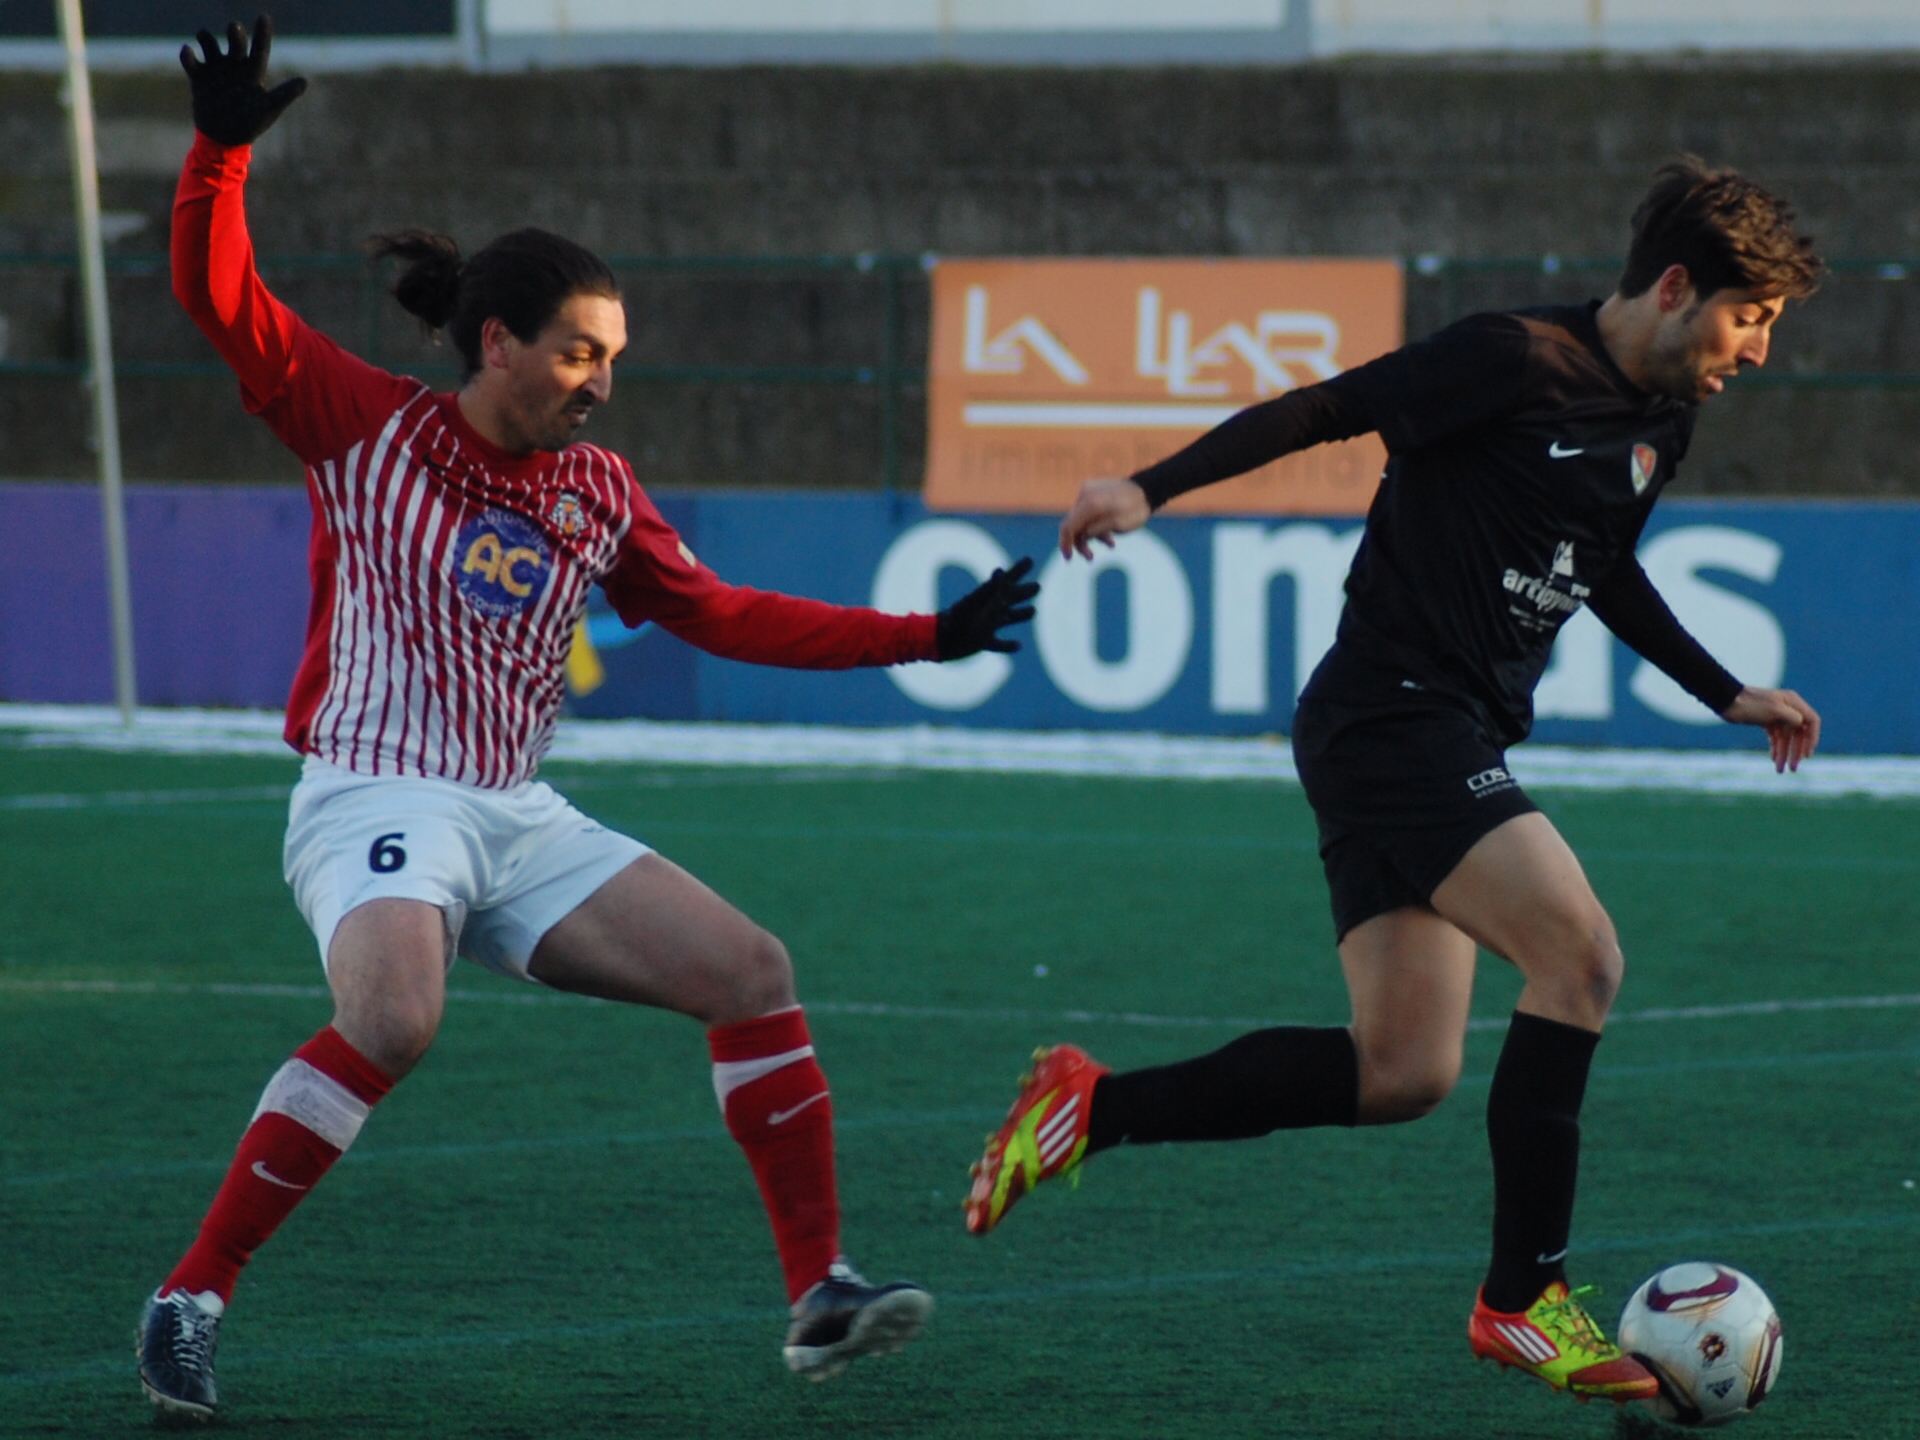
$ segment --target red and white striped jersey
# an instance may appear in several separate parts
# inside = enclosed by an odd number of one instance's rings
[[[310,555],[312,598],[306,647],[290,696],[285,736],[293,747],[362,774],[430,776],[501,789],[529,778],[550,740],[563,695],[565,661],[591,585],[598,581],[629,626],[651,621],[711,653],[759,663],[827,669],[935,658],[933,616],[898,617],[727,584],[699,562],[646,496],[625,459],[591,444],[515,457],[494,447],[466,421],[456,400],[355,358],[277,301],[257,275],[241,197],[251,152],[199,137],[186,162],[173,212],[172,261],[175,294],[240,377],[243,399],[305,463],[314,516]]]

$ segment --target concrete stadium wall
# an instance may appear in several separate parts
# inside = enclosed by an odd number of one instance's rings
[[[281,255],[352,251],[369,232],[410,224],[446,229],[470,245],[529,221],[562,229],[608,253],[635,256],[894,253],[993,254],[1277,254],[1606,258],[1622,253],[1626,218],[1654,166],[1682,149],[1744,167],[1794,200],[1831,256],[1920,260],[1920,58],[1872,60],[1363,60],[1240,69],[835,68],[615,69],[508,75],[405,71],[323,78],[260,148],[250,210],[260,250]],[[625,383],[590,433],[630,454],[649,483],[836,487],[877,483],[880,415],[871,387]],[[1707,494],[1920,495],[1920,389],[1831,385],[1812,389],[1748,388],[1708,405],[1682,490]],[[696,278],[630,276],[636,361],[655,364],[874,365],[884,293],[874,278],[847,274],[761,279],[720,272]],[[77,477],[90,472],[83,399],[72,377],[21,372],[78,355],[76,287],[59,272],[0,269],[8,370],[0,374],[0,475]],[[224,377],[123,381],[128,469],[136,478],[292,479],[295,466],[240,410]],[[104,199],[126,254],[160,249],[177,162],[190,138],[178,76],[102,77]],[[1782,323],[1773,372],[1920,374],[1920,281],[1847,275]],[[51,78],[0,76],[0,252],[57,252],[71,246],[66,164]],[[284,270],[274,282],[310,318],[385,364],[445,363],[351,272]],[[1408,334],[1420,334],[1464,310],[1603,292],[1610,277],[1572,269],[1409,275]],[[121,355],[154,368],[211,359],[155,273],[115,280]],[[925,356],[925,282],[904,279],[904,359]],[[903,439],[910,485],[918,473],[922,397],[910,390]]]

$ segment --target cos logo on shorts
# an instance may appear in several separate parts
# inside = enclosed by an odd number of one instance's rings
[[[543,533],[533,522],[508,510],[490,509],[464,524],[457,538],[453,554],[454,581],[470,607],[491,618],[503,618],[530,610],[542,594],[552,566],[552,551]]]

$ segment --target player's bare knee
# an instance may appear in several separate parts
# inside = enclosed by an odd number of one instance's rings
[[[1624,960],[1613,928],[1603,911],[1573,920],[1561,928],[1551,948],[1528,973],[1530,981],[1544,991],[1558,996],[1560,1004],[1573,1014],[1583,1017],[1579,1023],[1599,1024],[1608,1013],[1620,989],[1624,974]]]
[[[1624,977],[1624,958],[1611,923],[1603,913],[1587,928],[1577,954],[1577,979],[1586,1000],[1603,1015],[1611,1006],[1618,993]]]
[[[736,962],[728,1005],[734,1019],[754,1018],[796,1003],[792,962],[784,944],[768,931],[755,926]]]
[[[1362,1124],[1390,1124],[1417,1120],[1433,1112],[1448,1098],[1458,1081],[1461,1065],[1459,1055],[1428,1057],[1368,1066],[1362,1069],[1359,1117]]]
[[[390,1078],[397,1079],[411,1071],[425,1055],[436,1035],[441,1012],[437,997],[386,996],[378,1005],[351,1005],[337,1007],[332,1026],[350,1045]]]

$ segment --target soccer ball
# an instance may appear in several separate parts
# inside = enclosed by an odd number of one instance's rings
[[[1619,1345],[1638,1359],[1659,1379],[1660,1393],[1648,1406],[1663,1420],[1686,1426],[1717,1426],[1750,1412],[1773,1390],[1784,1357],[1781,1323],[1769,1298],[1751,1278],[1727,1266],[1705,1262],[1687,1262],[1667,1267],[1644,1282],[1628,1300],[1618,1327]]]

